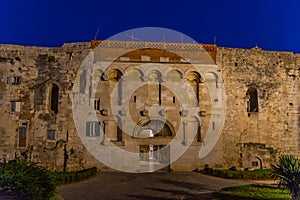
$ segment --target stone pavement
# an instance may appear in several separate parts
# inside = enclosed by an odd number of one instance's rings
[[[81,182],[65,185],[59,188],[59,192],[62,198],[66,200],[97,200],[103,199],[107,200],[112,199],[116,200],[123,199],[137,200],[142,199],[152,200],[157,199],[165,200],[178,199],[212,199],[211,194],[220,189],[226,187],[252,183],[251,181],[241,180],[232,180],[215,177],[193,172],[161,172],[138,174],[134,174],[118,172],[101,172],[92,178]]]

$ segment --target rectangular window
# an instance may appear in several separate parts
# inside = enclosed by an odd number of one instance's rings
[[[96,137],[100,136],[100,122],[86,122],[86,136],[89,137]]]
[[[55,140],[55,130],[47,130],[47,140]]]
[[[13,85],[17,85],[21,84],[22,80],[22,77],[20,76],[8,76],[7,79],[7,84]]]
[[[94,110],[100,110],[100,99],[95,99],[94,102]]]
[[[21,102],[17,101],[11,101],[11,112],[20,112],[21,106]]]
[[[19,127],[19,147],[26,147],[27,130],[27,127]]]

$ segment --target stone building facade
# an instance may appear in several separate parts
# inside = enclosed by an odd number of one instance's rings
[[[140,166],[152,163],[173,163],[164,165],[164,169],[179,171],[188,171],[207,166],[218,167],[269,168],[271,163],[276,162],[279,156],[285,154],[300,155],[300,104],[300,86],[299,81],[300,55],[289,52],[266,51],[257,47],[250,49],[227,48],[210,45],[166,43],[145,43],[130,41],[106,41],[108,45],[99,50],[96,46],[100,41],[93,41],[89,43],[75,43],[65,44],[59,48],[34,47],[13,45],[0,45],[0,106],[1,110],[0,121],[0,157],[3,161],[20,157],[39,163],[56,170],[76,170],[96,166],[101,170],[113,168],[132,172],[142,170],[142,168],[133,169],[136,165]],[[130,159],[119,154],[119,150],[136,153],[138,157]],[[120,168],[108,165],[114,157],[118,158],[117,164]],[[89,54],[93,57],[92,61],[88,60]],[[177,147],[172,141],[179,142]],[[101,154],[102,149],[106,154]]]

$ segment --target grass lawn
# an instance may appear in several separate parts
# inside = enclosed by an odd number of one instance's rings
[[[259,200],[266,199],[279,200],[291,199],[290,195],[288,190],[279,189],[278,186],[274,185],[244,185],[240,186],[232,187],[225,188],[216,192],[213,194],[213,198],[219,200]]]

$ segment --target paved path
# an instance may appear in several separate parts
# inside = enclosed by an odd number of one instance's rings
[[[222,188],[226,187],[251,183],[250,181],[238,180],[231,180],[213,177],[193,172],[162,172],[139,174],[135,174],[116,172],[101,172],[94,177],[81,182],[65,185],[59,188],[60,195],[66,200],[95,200],[102,199],[107,200],[114,199],[112,200],[125,199],[140,200],[145,199],[150,200],[159,199],[163,200],[184,199],[211,199],[211,193]]]

